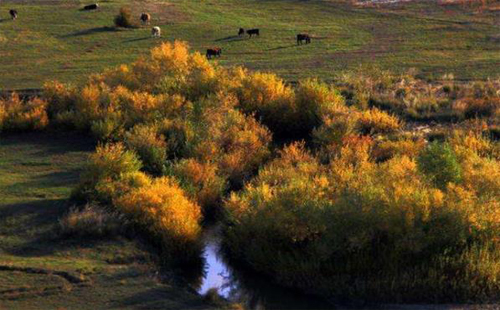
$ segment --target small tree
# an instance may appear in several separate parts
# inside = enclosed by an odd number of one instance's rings
[[[427,149],[422,152],[418,158],[418,168],[423,173],[439,188],[444,189],[449,182],[458,183],[462,180],[462,171],[455,154],[451,147],[446,143],[432,142]]]
[[[115,17],[114,22],[116,27],[131,28],[135,27],[135,25],[132,20],[132,15],[130,9],[126,7],[122,7],[120,10],[119,14]]]

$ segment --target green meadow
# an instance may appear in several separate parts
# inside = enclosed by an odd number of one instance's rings
[[[89,74],[108,67],[131,61],[162,41],[185,40],[195,50],[204,53],[207,47],[218,46],[224,50],[219,62],[224,65],[243,65],[253,70],[271,71],[291,82],[306,77],[318,77],[325,80],[332,80],[341,72],[364,66],[375,66],[397,72],[415,68],[425,77],[438,78],[447,73],[452,73],[458,79],[476,79],[497,78],[496,68],[500,61],[500,42],[498,36],[499,14],[494,11],[475,12],[460,6],[441,6],[432,1],[427,1],[377,8],[355,7],[343,1],[324,0],[320,1],[275,0],[271,1],[254,0],[150,1],[102,1],[97,11],[81,11],[82,1],[36,0],[30,1],[1,1],[0,10],[0,90],[40,88],[46,79],[56,79],[65,82],[80,82]],[[142,26],[138,29],[115,29],[112,20],[122,6],[128,6],[138,20],[141,12],[149,12],[152,17],[151,25],[161,26],[162,39],[152,39],[149,26]],[[239,28],[261,28],[261,36],[250,39],[236,36]],[[296,46],[295,35],[302,32],[309,33],[313,38],[311,45]],[[12,22],[8,13],[9,8],[17,8],[20,17]]]

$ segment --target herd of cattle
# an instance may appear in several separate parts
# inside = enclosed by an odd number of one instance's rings
[[[213,57],[220,57],[222,53],[222,48],[218,47],[207,48],[206,56],[209,60]],[[239,28],[238,35],[239,37],[246,33],[250,39],[253,35],[260,36],[260,29],[256,28],[246,30],[242,28]],[[308,34],[302,33],[296,35],[297,45],[301,45],[304,41],[306,45],[307,44],[311,43],[311,36]],[[139,18],[143,24],[148,24],[151,20],[151,15],[147,13],[142,13]],[[159,26],[155,26],[151,28],[151,33],[153,37],[161,37],[161,30]],[[86,11],[91,10],[96,10],[99,8],[99,4],[95,3],[95,4],[86,5],[81,9]],[[14,9],[10,9],[9,12],[12,19],[13,20],[17,19],[19,13]]]

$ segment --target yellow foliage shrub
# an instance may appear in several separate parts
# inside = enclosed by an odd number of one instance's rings
[[[359,113],[346,107],[342,107],[330,112],[323,117],[322,121],[322,125],[316,128],[312,132],[312,139],[315,145],[320,148],[324,159],[330,158],[338,153],[343,143],[344,138],[357,133],[357,128]]]
[[[394,132],[401,128],[401,123],[398,118],[380,110],[373,108],[373,109],[362,111],[359,116],[358,123],[359,128],[362,133],[367,134],[374,134],[389,133]]]
[[[49,103],[48,109],[48,113],[52,116],[56,114],[70,109],[74,102],[77,95],[76,88],[69,85],[63,84],[57,81],[53,81],[51,82],[46,82],[43,87],[43,96],[45,100]]]
[[[142,172],[138,171],[133,172],[128,172],[120,174],[118,178],[114,179],[106,178],[99,181],[95,186],[95,196],[98,197],[99,202],[111,204],[114,198],[120,197],[134,189],[151,185],[152,179],[148,175]]]
[[[154,236],[160,239],[172,255],[179,253],[191,254],[193,250],[192,245],[197,242],[201,228],[199,224],[201,217],[200,207],[188,199],[175,180],[167,177],[161,177],[153,180],[149,186],[140,187],[114,199],[113,203],[116,208],[122,212],[132,217],[136,223],[145,229]]]
[[[415,158],[424,148],[426,144],[425,140],[422,138],[407,138],[403,137],[402,139],[390,140],[386,139],[377,141],[372,151],[372,155],[376,160],[380,161],[384,161],[391,158],[399,156],[406,156],[411,158]]]
[[[299,112],[295,104],[294,94],[293,89],[285,84],[284,81],[273,74],[267,73],[253,73],[248,75],[243,79],[241,87],[236,90],[239,101],[239,108],[246,113],[256,113],[257,118],[261,119],[263,123],[275,133],[285,133],[290,130],[292,130],[298,121],[297,116]]]
[[[271,134],[266,128],[261,126],[255,119],[250,116],[246,116],[237,110],[231,109],[226,110],[222,109],[221,111],[207,115],[207,126],[205,134],[208,139],[200,142],[196,147],[194,151],[197,157],[204,161],[217,161],[222,174],[228,177],[232,184],[241,184],[244,180],[250,176],[269,155],[268,145],[271,140]]]
[[[201,163],[193,159],[185,159],[187,160],[182,160],[175,164],[173,168],[173,173],[181,182],[184,186],[188,188],[188,192],[192,192],[194,197],[202,207],[205,215],[208,215],[214,212],[219,206],[226,188],[226,183],[224,178],[219,175],[216,164],[208,162]]]
[[[314,79],[307,79],[300,82],[296,90],[295,89],[296,111],[297,115],[295,118],[298,123],[296,130],[308,132],[322,123],[324,117],[344,107],[344,99],[336,89],[326,84]]]
[[[10,97],[4,100],[0,100],[0,129],[8,131],[38,130],[43,129],[48,125],[49,121],[47,113],[47,102],[38,98],[34,98],[24,102],[15,92]]]

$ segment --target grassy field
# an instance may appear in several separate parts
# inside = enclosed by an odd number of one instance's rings
[[[78,176],[87,155],[95,147],[87,137],[70,134],[35,134],[2,137],[0,141],[0,309],[128,309],[205,309],[200,298],[173,286],[158,283],[148,261],[146,252],[131,241],[120,239],[99,241],[62,239],[54,233],[59,218],[68,210],[67,197],[78,180]]]
[[[270,1],[256,0],[146,0],[126,1],[122,0],[102,1],[100,10],[88,12],[79,10],[85,2],[57,0],[32,0],[18,1],[6,0],[0,4],[0,89],[39,88],[46,79],[58,79],[65,82],[77,82],[83,80],[88,73],[97,72],[107,67],[131,61],[161,41],[178,39],[188,41],[193,49],[201,51],[212,46],[220,46],[224,50],[220,62],[225,65],[244,65],[248,68],[275,72],[290,81],[313,76],[328,80],[333,79],[339,72],[373,64],[397,72],[415,67],[427,77],[439,78],[443,73],[453,73],[457,79],[481,79],[498,77],[498,67],[500,63],[499,12],[488,11],[478,14],[458,6],[442,6],[428,1],[378,8],[364,8],[354,7],[339,0],[274,0]],[[162,39],[151,39],[149,26],[131,30],[118,30],[113,27],[113,18],[124,4],[130,6],[137,18],[142,11],[150,12],[153,19],[151,24],[162,26]],[[249,39],[235,36],[239,27],[261,29],[261,37]],[[309,32],[313,37],[312,45],[296,46],[294,36],[300,32]],[[11,21],[7,11],[15,7],[19,13],[19,20]]]

